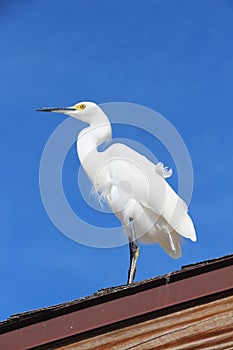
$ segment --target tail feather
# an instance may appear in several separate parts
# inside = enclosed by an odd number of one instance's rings
[[[195,229],[192,221],[189,215],[186,213],[182,220],[176,228],[175,228],[178,233],[182,236],[190,239],[194,242],[196,242],[197,239]]]

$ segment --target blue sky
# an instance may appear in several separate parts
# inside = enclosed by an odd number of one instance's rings
[[[197,244],[185,241],[182,258],[174,260],[169,257],[157,246],[142,246],[138,265],[136,281],[179,269],[183,265],[232,253],[233,239],[232,231],[233,171],[232,145],[233,77],[233,47],[232,43],[233,21],[233,6],[231,0],[192,0],[100,1],[53,0],[45,1],[12,1],[0,2],[0,25],[1,53],[0,57],[1,121],[1,182],[1,210],[0,259],[1,281],[0,320],[11,314],[63,302],[93,293],[100,289],[126,283],[128,264],[128,246],[111,249],[98,249],[86,247],[69,240],[53,226],[43,207],[40,196],[38,174],[41,155],[48,138],[65,117],[61,115],[42,115],[34,111],[35,107],[68,105],[83,100],[90,100],[100,103],[115,101],[131,102],[144,105],[156,110],[168,119],[176,128],[185,141],[192,159],[194,171],[194,190],[190,210],[198,235]],[[138,140],[153,151],[158,159],[171,167],[172,161],[158,143],[150,141],[147,135],[133,128],[115,126],[114,136]],[[78,200],[75,178],[78,165],[74,146],[68,154],[64,169],[64,188],[70,203],[75,206]],[[100,212],[92,215],[80,205],[80,210],[85,218],[104,224]],[[111,216],[110,220],[112,227],[118,222]]]

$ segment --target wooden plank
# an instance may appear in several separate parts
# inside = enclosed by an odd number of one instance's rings
[[[96,349],[101,350],[124,350],[128,349],[139,350],[147,350],[151,349],[160,350],[166,349],[173,350],[189,350],[216,349],[216,350],[233,349],[233,296],[211,302],[206,304],[175,312],[171,314],[136,324],[80,341],[74,344],[57,348],[57,350],[92,350]]]
[[[31,348],[62,340],[68,337],[74,336],[106,326],[119,322],[126,321],[135,317],[145,315],[149,313],[162,310],[172,306],[176,307],[179,305],[187,305],[186,303],[192,301],[218,293],[232,290],[233,284],[233,266],[228,266],[217,270],[210,271],[200,275],[196,275],[185,279],[176,281],[166,285],[159,286],[154,288],[143,290],[134,294],[126,295],[115,299],[92,305],[87,308],[75,311],[70,313],[16,329],[0,335],[0,349],[9,350],[19,350]]]

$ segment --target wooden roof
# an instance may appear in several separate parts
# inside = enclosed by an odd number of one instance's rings
[[[108,341],[111,342],[111,337],[116,339],[128,330],[128,335],[136,333],[138,323],[147,345],[153,346],[145,338],[148,328],[161,329],[158,325],[166,322],[166,317],[172,321],[168,324],[171,333],[178,316],[186,326],[196,319],[201,320],[200,315],[203,305],[210,311],[215,309],[215,318],[219,312],[221,320],[220,325],[215,319],[215,326],[220,329],[226,327],[226,340],[229,336],[233,339],[233,328],[228,324],[230,311],[233,318],[233,254],[224,257],[186,266],[178,271],[128,286],[126,285],[102,290],[91,296],[54,306],[11,316],[8,320],[0,323],[0,349],[9,350],[14,350],[34,348],[47,349],[71,349],[68,344],[73,344],[72,349],[79,349],[82,344],[84,350],[85,342],[89,341],[88,349],[94,349],[98,338],[101,342],[101,336],[108,334]],[[152,347],[144,347],[140,344],[140,349],[158,348]],[[154,337],[162,337],[162,333],[157,335],[152,332]],[[105,348],[111,349],[108,343]],[[210,330],[209,326],[207,321],[206,327]],[[188,331],[191,337],[191,327]],[[173,349],[183,349],[181,346]],[[200,330],[204,330],[204,323]],[[200,347],[196,349],[205,349],[205,347]],[[125,350],[130,347],[121,347]],[[100,344],[96,348],[101,349]],[[225,309],[224,305],[228,305]]]

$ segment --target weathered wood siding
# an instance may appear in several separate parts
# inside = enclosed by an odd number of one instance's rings
[[[140,350],[149,349],[162,350],[166,349],[173,350],[200,350],[204,349],[215,350],[228,350],[233,349],[233,295],[219,300],[172,313],[168,315],[152,319],[113,331],[109,332],[80,341],[73,344],[57,348],[57,350],[89,350],[93,349],[104,350],[127,350],[125,349]]]

